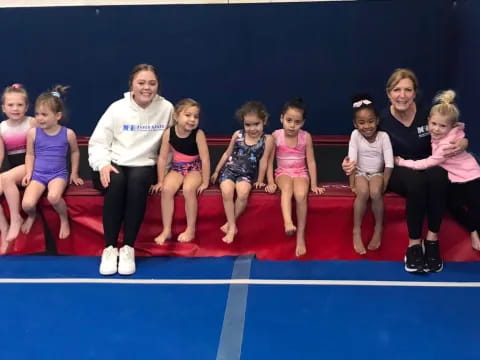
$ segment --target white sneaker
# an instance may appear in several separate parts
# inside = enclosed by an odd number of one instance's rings
[[[118,250],[112,246],[109,246],[103,250],[100,267],[99,271],[101,275],[112,275],[116,273],[117,271],[117,266]]]
[[[135,273],[136,268],[135,263],[135,259],[134,248],[128,245],[125,245],[120,249],[119,254],[119,258],[118,273],[122,275],[130,275],[134,273]]]

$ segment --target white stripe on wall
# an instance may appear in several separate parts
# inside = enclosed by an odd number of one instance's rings
[[[327,2],[350,1],[358,1],[356,0],[2,0],[0,3],[0,8],[31,7],[45,7],[68,6],[105,6],[128,5],[160,5],[183,4],[229,4],[252,3],[274,3],[297,2]]]

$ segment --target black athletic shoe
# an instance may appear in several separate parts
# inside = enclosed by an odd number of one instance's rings
[[[424,256],[425,266],[425,272],[438,272],[442,271],[443,267],[443,263],[442,259],[440,255],[439,243],[438,241],[424,240],[424,246],[425,252]]]
[[[422,273],[424,270],[424,257],[422,248],[423,247],[419,244],[407,247],[405,258],[405,271],[413,273]]]

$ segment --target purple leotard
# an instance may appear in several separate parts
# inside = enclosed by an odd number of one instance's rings
[[[32,179],[47,186],[50,181],[57,178],[63,179],[68,183],[68,173],[66,160],[68,148],[67,128],[63,126],[57,134],[52,136],[45,133],[43,129],[39,128],[36,128],[36,132],[34,145],[35,157]]]

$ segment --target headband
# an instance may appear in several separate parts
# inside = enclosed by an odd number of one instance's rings
[[[10,86],[13,88],[18,89],[22,88],[22,85],[18,83],[15,83]]]
[[[367,99],[363,99],[353,103],[353,108],[358,108],[362,106],[363,105],[368,105],[372,104],[372,101],[371,101]]]

